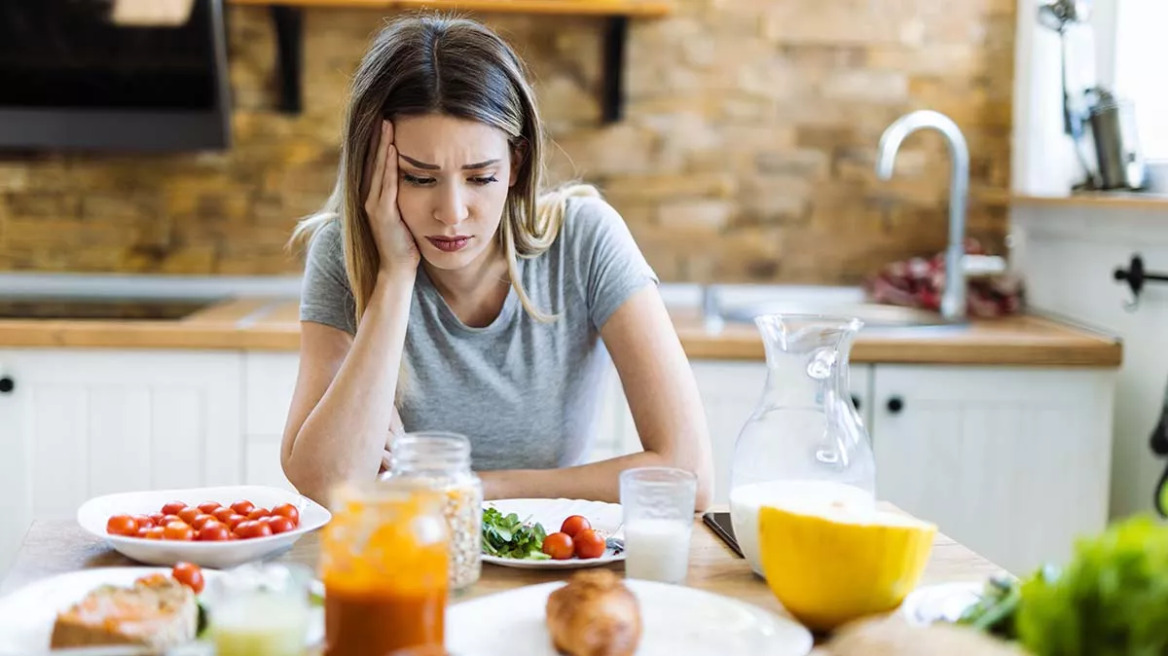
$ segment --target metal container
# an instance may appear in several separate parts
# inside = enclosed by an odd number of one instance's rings
[[[1099,100],[1091,108],[1089,118],[1092,130],[1098,164],[1099,184],[1102,189],[1140,189],[1144,186],[1146,173],[1144,161],[1139,147],[1135,121],[1134,108],[1130,102],[1118,99],[1104,89],[1098,89]]]

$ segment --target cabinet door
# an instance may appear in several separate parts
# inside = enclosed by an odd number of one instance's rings
[[[0,441],[7,457],[0,459],[0,494],[12,512],[0,528],[0,563],[12,553],[32,518],[69,518],[87,498],[113,492],[239,483],[241,478],[240,357],[237,353],[39,349],[0,351],[0,376],[11,378],[13,390],[0,396]]]
[[[298,373],[299,355],[294,352],[249,352],[244,356],[245,368],[245,434],[244,479],[247,484],[262,485],[295,489],[284,475],[280,459],[280,450],[283,432],[295,387]]]
[[[1048,560],[1066,558],[1077,535],[1097,532],[1107,521],[1113,374],[1101,369],[1032,369],[877,365],[874,375],[875,407],[874,426],[878,495],[915,515],[936,522],[942,531],[1016,574],[1024,574]]]
[[[706,416],[715,470],[714,504],[729,503],[730,472],[735,444],[740,431],[759,403],[766,380],[767,369],[764,361],[694,360],[691,364],[697,383]],[[862,419],[867,423],[872,404],[867,401],[870,396],[872,368],[868,365],[852,365],[850,369],[850,387],[854,399],[858,402]],[[617,385],[620,431],[623,445],[617,455],[641,450],[640,441],[626,400]]]

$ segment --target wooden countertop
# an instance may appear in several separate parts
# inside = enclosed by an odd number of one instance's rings
[[[0,597],[42,578],[88,568],[132,566],[137,564],[112,550],[100,539],[87,533],[72,520],[42,520],[34,523],[28,532],[9,572],[0,587]],[[738,557],[700,521],[695,521],[689,563],[687,586],[738,599],[779,614],[784,612],[761,578],[754,576],[745,560]],[[987,577],[1002,573],[1002,569],[955,541],[938,533],[920,585],[965,581],[984,581]],[[565,573],[552,570],[521,570],[484,564],[480,581],[468,590],[450,599],[454,603],[523,586],[564,579]],[[277,560],[305,565],[315,570],[319,554],[319,535],[314,533],[302,538]],[[623,564],[609,566],[617,573],[623,571]]]
[[[857,338],[851,360],[857,363],[896,363],[913,364],[1119,367],[1122,359],[1122,345],[1116,339],[1040,317],[1022,316],[1003,319],[974,321],[966,325],[896,329],[864,329]],[[216,305],[180,320],[164,321],[46,320],[0,320],[0,347],[60,347],[259,350],[293,351],[299,348],[298,306],[294,299],[238,299]],[[673,319],[683,345],[690,359],[762,360],[765,356],[762,340],[753,325],[729,323],[717,333],[706,329],[695,310],[675,310]]]

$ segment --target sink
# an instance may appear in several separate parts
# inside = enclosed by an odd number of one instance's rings
[[[796,300],[775,300],[723,306],[719,313],[724,321],[738,323],[752,323],[755,317],[764,314],[816,314],[859,318],[868,328],[891,327],[921,327],[962,325],[957,322],[948,321],[938,313],[920,309],[873,303],[823,302]]]

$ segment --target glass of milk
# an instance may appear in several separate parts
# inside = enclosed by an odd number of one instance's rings
[[[627,469],[620,476],[620,496],[623,512],[626,558],[625,565],[626,577],[675,584],[683,583],[686,579],[694,517],[697,479],[694,474],[680,469],[661,467]]]

